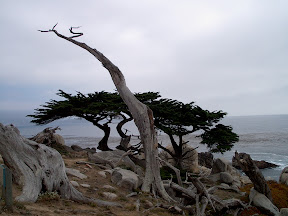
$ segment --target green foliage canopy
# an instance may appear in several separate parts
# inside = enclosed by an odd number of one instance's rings
[[[153,110],[155,126],[169,136],[175,153],[168,151],[174,158],[185,157],[182,153],[183,143],[183,136],[199,131],[203,132],[200,136],[202,139],[201,143],[206,144],[212,152],[220,152],[222,153],[231,149],[234,143],[238,141],[238,135],[232,132],[232,127],[220,124],[216,124],[227,114],[222,111],[212,111],[204,110],[193,102],[185,104],[176,100],[161,98],[160,92],[145,92],[135,94],[138,100],[147,105]],[[120,117],[123,120],[117,124],[117,130],[121,137],[126,137],[121,128],[124,124],[133,119],[127,107],[117,92],[111,93],[103,91],[92,93],[85,95],[78,91],[76,95],[69,94],[60,89],[57,94],[65,100],[52,100],[43,105],[42,108],[35,109],[35,115],[27,115],[33,118],[32,122],[38,124],[46,124],[59,119],[71,116],[80,117],[85,119],[104,131],[105,135],[101,141],[107,146],[108,138],[110,134],[110,128],[108,125],[112,120]],[[173,136],[175,136],[179,138],[178,145]],[[168,150],[163,147],[164,150]]]
[[[74,116],[83,118],[91,122],[97,126],[100,120],[105,120],[109,122],[116,116],[115,111],[119,109],[119,104],[123,103],[121,99],[117,93],[111,93],[102,91],[100,92],[96,92],[93,94],[88,94],[87,96],[79,92],[75,96],[67,93],[60,89],[57,95],[64,98],[66,100],[52,100],[44,105],[42,105],[43,108],[34,109],[36,110],[34,115],[27,115],[30,117],[34,118],[31,122],[41,125],[42,124],[47,124],[56,120],[67,117]]]

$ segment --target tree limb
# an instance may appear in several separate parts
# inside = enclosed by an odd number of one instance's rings
[[[147,106],[139,101],[127,86],[124,76],[117,66],[112,63],[109,59],[96,49],[92,48],[86,44],[77,41],[72,38],[67,37],[61,34],[56,31],[55,26],[50,30],[53,32],[59,37],[64,39],[86,50],[102,63],[103,67],[107,69],[112,79],[119,94],[127,106],[133,117],[136,125],[139,131],[144,148],[145,154],[145,164],[146,162],[145,177],[141,189],[145,192],[150,192],[154,185],[159,193],[165,200],[170,201],[174,201],[168,194],[165,189],[161,180],[160,171],[159,165],[156,157],[158,153],[158,143],[154,127],[154,122],[153,113],[151,109]]]
[[[206,197],[211,205],[214,211],[215,211],[215,208],[212,201],[211,202],[210,196],[204,185],[202,183],[198,178],[190,178],[190,179],[195,187],[197,188],[197,192],[201,194],[200,195],[204,193]]]
[[[73,29],[76,28],[80,28],[80,26],[78,27],[70,27],[69,31],[70,29],[70,33],[75,34],[76,35],[69,37],[72,38],[79,37],[83,35],[83,33],[77,33],[73,32]]]
[[[180,170],[175,167],[168,162],[164,160],[162,160],[159,156],[158,159],[161,163],[163,163],[168,167],[174,171],[176,175],[178,184],[182,187],[183,187],[183,184],[181,179]]]

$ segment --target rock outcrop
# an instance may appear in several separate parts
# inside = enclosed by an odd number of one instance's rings
[[[280,175],[279,180],[280,183],[288,185],[288,167],[285,167],[282,171]]]
[[[249,195],[250,203],[251,203],[258,208],[264,212],[269,215],[273,215],[278,216],[279,214],[279,210],[265,195],[258,192],[253,188],[252,188]]]
[[[288,208],[282,208],[281,210],[280,208],[280,212],[279,216],[288,216]]]
[[[253,160],[253,161],[259,169],[274,168],[278,167],[279,165],[271,163],[268,162],[263,160],[259,161],[257,160]],[[237,162],[237,159],[236,161],[235,156],[233,156],[232,161],[232,166],[238,169],[241,169]],[[239,153],[239,156],[242,157],[242,154],[244,153]]]
[[[70,168],[68,168],[66,166],[65,170],[67,175],[73,176],[78,178],[81,179],[86,179],[87,177],[86,175],[82,174],[79,170]]]
[[[202,152],[198,153],[198,164],[201,166],[203,166],[211,169],[213,165],[214,159],[213,154],[210,152]]]
[[[111,179],[112,183],[113,183],[123,188],[129,190],[127,191],[132,191],[136,189],[141,186],[142,183],[141,180],[138,175],[133,172],[129,170],[123,169],[118,167],[114,169],[113,168]]]

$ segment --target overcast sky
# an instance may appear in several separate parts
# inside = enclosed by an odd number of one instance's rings
[[[230,116],[241,115],[288,114],[288,0],[273,1],[261,0],[243,0],[239,1],[223,0],[188,1],[152,0],[139,1],[131,0],[106,0],[80,1],[70,0],[60,1],[52,0],[46,1],[1,1],[0,6],[0,110],[25,110],[31,113],[42,104],[51,99],[58,99],[55,94],[59,88],[73,94],[77,91],[88,93],[96,91],[114,91],[115,88],[109,74],[93,56],[86,51],[58,37],[52,33],[40,33],[37,29],[48,30],[58,22],[57,31],[68,36],[70,26],[82,26],[79,30],[85,34],[77,39],[102,52],[122,71],[132,92],[158,91],[162,96],[186,102],[194,101],[204,109],[226,111]]]

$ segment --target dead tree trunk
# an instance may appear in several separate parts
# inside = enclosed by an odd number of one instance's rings
[[[19,185],[23,186],[21,195],[15,198],[17,201],[24,202],[35,202],[37,199],[40,192],[49,192],[56,191],[60,194],[62,198],[69,199],[79,202],[89,203],[93,202],[99,205],[106,206],[120,206],[116,203],[115,203],[92,199],[85,196],[71,185],[65,171],[65,164],[59,152],[43,144],[39,144],[31,140],[22,137],[18,129],[12,125],[4,126],[0,122],[0,153],[4,160],[6,166],[12,170],[14,182]]]
[[[125,78],[119,68],[112,63],[109,59],[96,49],[94,49],[84,43],[76,41],[73,38],[84,35],[81,33],[73,33],[73,27],[70,28],[70,32],[75,35],[67,37],[59,33],[55,30],[56,24],[53,28],[47,31],[40,31],[43,32],[54,32],[57,36],[66,40],[86,50],[90,53],[102,63],[103,67],[108,70],[115,85],[121,97],[127,106],[132,116],[139,131],[144,148],[146,164],[145,176],[144,181],[142,186],[142,190],[146,192],[150,192],[153,187],[163,198],[167,200],[172,201],[172,199],[167,193],[164,188],[163,184],[161,180],[160,173],[159,162],[157,161],[158,149],[158,143],[154,127],[153,113],[151,109],[144,104],[139,101],[129,89],[126,84]]]
[[[235,152],[235,158],[238,164],[242,170],[249,178],[252,182],[254,186],[255,190],[256,190],[260,193],[264,194],[266,197],[272,201],[272,195],[269,187],[263,175],[256,165],[254,161],[251,159],[250,155],[245,153],[241,153]]]

